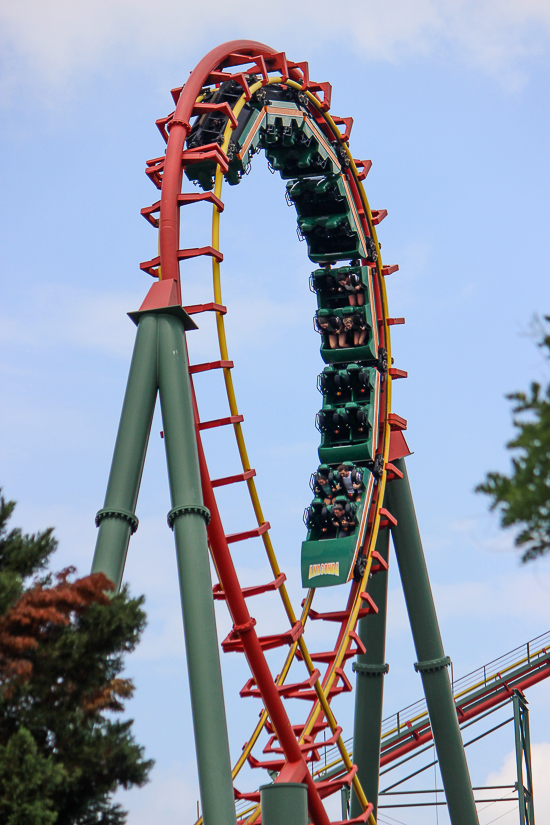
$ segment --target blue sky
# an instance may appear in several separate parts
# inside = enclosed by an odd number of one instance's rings
[[[410,378],[395,384],[394,411],[408,419],[409,470],[445,645],[458,676],[550,629],[550,567],[547,561],[520,567],[511,534],[503,533],[474,488],[488,470],[509,468],[505,444],[512,432],[507,393],[550,376],[533,337],[533,316],[550,312],[548,293],[548,118],[550,5],[546,2],[395,2],[383,6],[351,2],[336,16],[333,4],[304,2],[292,17],[259,2],[248,20],[237,5],[142,2],[26,2],[2,5],[2,263],[0,323],[1,416],[0,457],[4,493],[18,501],[17,522],[29,531],[55,525],[60,544],[55,566],[75,564],[83,574],[89,569],[95,540],[94,514],[102,504],[135,331],[125,313],[138,307],[151,282],[138,265],[155,254],[155,234],[138,213],[158,196],[142,171],[146,160],[164,151],[153,121],[171,111],[170,88],[179,85],[207,50],[232,37],[250,37],[284,50],[292,60],[308,60],[312,77],[333,83],[333,114],[355,117],[351,145],[355,156],[374,160],[366,185],[371,207],[390,211],[379,232],[385,262],[401,265],[387,282],[391,314],[408,320],[392,334],[396,366],[407,370]],[[301,519],[319,441],[313,418],[321,402],[314,381],[322,366],[311,321],[315,303],[306,283],[312,268],[296,236],[294,214],[285,204],[282,183],[258,156],[248,179],[223,193],[227,208],[222,218],[223,279],[229,345],[247,441],[265,511],[296,606],[302,597],[298,577]],[[131,544],[126,577],[135,593],[146,593],[149,624],[142,644],[127,666],[138,688],[128,710],[136,720],[136,735],[157,763],[150,786],[122,797],[131,823],[190,821],[198,799],[172,536],[165,525],[169,501],[159,419],[154,425],[138,509],[140,528]],[[385,705],[388,714],[420,697],[421,690],[397,574],[392,570]],[[259,707],[237,698],[247,672],[235,656],[223,660],[232,750],[236,756],[256,720]],[[532,732],[540,773],[550,770],[550,685],[543,683],[529,692]],[[469,756],[476,784],[506,773],[512,737],[505,733]],[[227,433],[211,432],[205,445],[219,476],[236,472],[237,456]],[[186,304],[206,299],[211,285],[208,263],[197,262],[181,271]],[[259,541],[238,548],[236,560],[246,585],[268,575]],[[253,518],[240,490],[227,491],[221,501],[228,531],[249,527]],[[196,381],[206,419],[226,413],[216,375]],[[193,246],[208,242],[209,212],[188,208],[182,236]],[[200,331],[190,336],[191,357],[202,361],[214,354],[210,322],[201,318]],[[279,629],[283,618],[268,596],[253,605],[263,627]],[[539,781],[536,822],[550,824],[550,796]],[[322,597],[337,606],[345,596],[337,588]],[[350,702],[334,708],[349,725]],[[219,611],[220,634],[226,635],[227,617]]]

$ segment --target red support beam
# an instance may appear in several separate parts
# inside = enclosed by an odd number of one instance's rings
[[[245,654],[257,686],[284,753],[287,766],[293,765],[294,781],[305,782],[308,790],[308,809],[314,825],[330,825],[329,819],[314,781],[301,750],[257,636],[235,569],[217,506],[200,437],[197,432],[197,440],[204,504],[210,510],[211,518],[208,528],[209,541],[219,578],[226,596],[226,600],[234,625],[234,630],[239,632]],[[284,767],[278,781],[287,779]]]

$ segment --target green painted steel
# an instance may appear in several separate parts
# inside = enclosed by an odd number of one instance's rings
[[[94,572],[101,571],[120,584],[138,494],[157,391],[160,395],[172,505],[168,519],[174,530],[176,548],[201,799],[205,825],[235,825],[236,821],[229,750],[206,532],[208,510],[203,506],[183,318],[155,311],[139,313],[137,336],[104,508],[100,513],[100,529],[93,567]]]
[[[348,537],[306,541],[302,542],[301,557],[302,587],[319,587],[343,584],[347,581],[350,567],[355,557],[357,537],[353,535]]]
[[[196,748],[204,825],[228,825],[236,821],[218,644],[212,590],[206,529],[207,512],[203,506],[185,337],[182,322],[173,316],[158,315],[158,377],[172,505],[170,517],[173,522],[176,547]]]
[[[380,757],[384,678],[387,668],[385,661],[385,651],[388,575],[386,571],[382,570],[372,576],[367,587],[367,591],[378,608],[378,613],[360,619],[358,628],[359,636],[366,648],[366,653],[358,656],[353,669],[357,672],[356,681],[355,710],[353,745],[353,761],[358,767],[358,776],[368,801],[374,805],[374,814],[376,818],[379,781]],[[389,555],[389,529],[380,531],[376,545],[376,550],[387,563]],[[362,812],[361,804],[352,790],[351,811],[351,818],[359,816]]]
[[[130,519],[122,516],[125,511],[129,516],[135,515],[135,511],[157,395],[157,322],[155,317],[148,315],[141,317],[138,327],[111,468],[103,510],[98,513],[99,529],[91,572],[103,572],[113,581],[118,589],[121,583],[130,536],[133,528]]]
[[[478,819],[466,760],[447,668],[450,661],[445,655],[441,638],[406,468],[404,460],[400,459],[393,462],[403,474],[403,478],[394,480],[388,485],[385,500],[387,508],[397,520],[397,525],[392,528],[392,536],[401,578],[418,661],[414,667],[421,675],[451,821],[452,825],[478,825]]]
[[[517,690],[513,692],[513,703],[517,782],[519,809],[519,825],[534,825],[535,821],[530,740],[529,714],[527,701],[521,692]],[[524,777],[524,763],[525,765],[525,780]]]
[[[263,825],[307,825],[308,821],[307,798],[307,790],[306,785],[299,783],[285,783],[281,782],[260,786],[260,794]]]

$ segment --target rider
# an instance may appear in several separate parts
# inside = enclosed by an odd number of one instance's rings
[[[355,273],[350,273],[347,267],[341,270],[337,279],[338,287],[338,291],[346,295],[350,306],[363,306],[365,302],[365,293],[364,286],[360,277]]]
[[[353,346],[362,346],[366,340],[368,331],[368,327],[363,313],[357,311],[350,320],[352,321],[353,339]]]
[[[315,318],[316,325],[319,332],[326,335],[328,339],[329,346],[332,350],[338,348],[339,342],[339,337],[342,330],[342,320],[337,316],[324,315],[317,314]]]
[[[315,497],[322,499],[325,505],[331,505],[336,492],[337,483],[334,477],[334,473],[329,469],[328,465],[323,464],[320,465],[316,474],[313,490]]]
[[[337,533],[337,538],[341,538],[345,537],[353,530],[355,523],[351,511],[350,505],[346,503],[345,498],[338,495],[332,508],[332,521]]]
[[[355,341],[355,336],[354,317],[347,315],[345,315],[342,320],[342,326],[341,331],[338,337],[338,343],[341,348],[348,348],[354,345]]]
[[[346,462],[337,468],[337,479],[339,488],[346,497],[352,501],[361,499],[362,483],[361,473],[354,467],[352,462]]]

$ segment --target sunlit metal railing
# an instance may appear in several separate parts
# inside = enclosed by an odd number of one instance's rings
[[[529,669],[536,665],[550,653],[550,630],[494,660],[456,680],[453,679],[453,692],[456,704],[466,703],[468,698],[479,691],[500,684],[510,674],[521,669]],[[386,718],[382,723],[382,747],[388,742],[424,722],[430,723],[425,699],[421,699]],[[323,760],[315,765],[316,773],[336,767],[340,761],[338,750],[332,748],[323,756]],[[354,739],[350,738],[344,743],[351,753]]]

